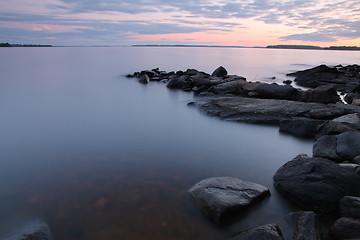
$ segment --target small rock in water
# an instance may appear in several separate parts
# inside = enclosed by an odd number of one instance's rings
[[[229,177],[215,177],[203,180],[196,184],[189,190],[190,192],[201,209],[215,221],[219,222],[237,214],[240,211],[245,209],[254,204],[258,200],[270,194],[269,189],[261,185],[254,183],[241,180],[237,178]]]
[[[146,84],[150,82],[150,80],[147,74],[145,74],[141,76],[139,80],[140,83]]]
[[[228,73],[226,69],[222,66],[218,67],[212,74],[212,76],[221,77],[226,76]]]

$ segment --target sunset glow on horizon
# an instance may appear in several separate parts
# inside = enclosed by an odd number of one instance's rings
[[[35,44],[47,44],[67,46],[78,45],[112,45],[117,46],[139,44],[174,44],[197,45],[251,46],[262,46],[282,44],[301,45],[314,45],[323,47],[334,46],[360,46],[360,2],[356,0],[343,1],[339,0],[326,1],[322,0],[245,0],[241,1],[217,0],[198,1],[188,0],[181,1],[167,0],[103,0],[99,1],[91,0],[34,0],[30,2],[26,0],[15,0],[9,1],[1,0],[0,19],[0,42]]]

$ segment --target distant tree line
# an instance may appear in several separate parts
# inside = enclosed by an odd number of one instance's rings
[[[4,43],[0,43],[0,47],[52,47],[52,45],[46,45],[30,44],[16,44]]]
[[[265,48],[287,49],[310,49],[327,50],[360,50],[360,47],[352,46],[332,46],[324,48],[323,47],[307,45],[270,45]]]

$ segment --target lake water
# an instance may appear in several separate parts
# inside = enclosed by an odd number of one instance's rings
[[[0,217],[0,233],[5,231],[12,224],[34,218],[44,218],[50,225],[57,240],[85,239],[90,240],[123,239],[224,239],[230,234],[251,227],[279,220],[283,215],[296,209],[273,188],[272,176],[280,166],[300,153],[312,154],[312,141],[306,141],[280,134],[276,127],[227,122],[206,115],[186,104],[195,98],[192,93],[170,90],[161,83],[140,84],[134,79],[128,79],[123,76],[136,71],[158,67],[166,71],[194,68],[210,73],[220,65],[225,66],[230,74],[242,75],[251,81],[282,81],[286,79],[286,73],[311,67],[323,63],[331,65],[360,63],[359,52],[298,50],[258,49],[121,47],[113,48],[0,48]],[[272,196],[229,225],[217,226],[207,219],[193,203],[187,191],[193,185],[202,179],[215,176],[231,176],[265,185],[270,188]]]

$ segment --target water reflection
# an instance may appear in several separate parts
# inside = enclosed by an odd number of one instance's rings
[[[230,73],[248,76],[252,74],[273,75],[275,67],[281,73],[290,68],[288,64],[305,62],[305,58],[295,61],[292,52],[286,51],[272,61],[269,67],[264,69],[267,55],[269,59],[275,51],[242,50],[237,54],[228,49],[179,49],[93,48],[54,48],[50,49],[21,49],[3,50],[1,57],[8,60],[0,68],[0,109],[2,113],[0,147],[1,168],[0,173],[0,214],[4,223],[18,216],[36,216],[48,220],[57,239],[148,239],[222,239],[230,234],[245,228],[275,220],[295,208],[287,203],[272,186],[272,177],[277,168],[300,153],[311,154],[312,142],[304,141],[279,134],[278,129],[273,127],[226,122],[209,117],[186,105],[194,97],[189,93],[168,90],[160,82],[144,86],[118,75],[142,69],[157,67],[166,70],[196,68],[209,72],[221,65],[227,66]],[[231,176],[259,183],[270,188],[272,196],[231,224],[219,227],[207,219],[194,204],[186,190],[201,179],[215,176]],[[125,63],[122,56],[129,56]],[[202,62],[205,55],[209,62]],[[14,66],[22,66],[20,71]],[[239,68],[239,61],[244,65]]]

